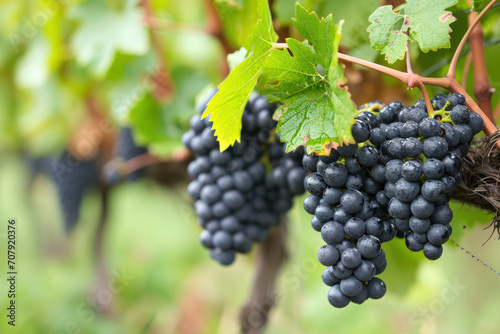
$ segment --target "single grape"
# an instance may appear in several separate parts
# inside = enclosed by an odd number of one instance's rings
[[[349,238],[353,239],[357,239],[363,235],[364,235],[365,231],[365,223],[362,219],[355,217],[350,219],[345,223],[344,228],[345,233]]]
[[[365,173],[365,168],[361,165],[356,156],[351,156],[353,157],[347,157],[345,160],[345,167],[347,170],[349,174],[363,174],[364,171]]]
[[[429,219],[422,219],[412,216],[409,220],[409,226],[412,231],[418,233],[427,233],[428,230],[431,224],[431,223]]]
[[[482,130],[484,126],[484,122],[481,116],[478,114],[474,112],[471,112],[470,115],[469,122],[468,120],[467,125],[471,128],[473,135],[475,135],[482,131]]]
[[[368,297],[372,299],[379,299],[383,297],[385,295],[386,291],[386,286],[384,282],[380,279],[375,277],[368,282],[366,286],[368,294]]]
[[[385,132],[382,128],[378,127],[379,128],[375,128],[370,131],[369,141],[374,145],[381,145],[386,139]]]
[[[352,125],[351,130],[352,135],[356,143],[362,143],[368,140],[370,136],[370,127],[364,122],[359,120],[355,120],[357,121]]]
[[[438,180],[427,180],[422,184],[421,191],[423,197],[427,200],[432,202],[436,202],[444,196],[445,191],[444,186],[442,182]]]
[[[326,223],[321,227],[321,236],[323,240],[327,243],[331,245],[335,245],[343,241],[345,236],[344,226],[341,224],[335,221],[330,221]]]
[[[358,152],[357,154],[357,158],[360,164],[366,167],[371,167],[375,166],[378,162],[378,151],[374,146],[366,145],[362,147],[361,147]]]
[[[358,212],[362,209],[364,202],[364,198],[362,194],[358,190],[350,189],[344,192],[341,197],[340,201],[342,206],[344,210],[348,213],[354,214]]]
[[[418,183],[416,182],[410,182],[403,178],[401,178],[396,182],[395,187],[395,194],[396,198],[403,202],[410,202],[414,200],[416,198],[420,191],[420,187]]]
[[[303,205],[306,212],[310,214],[314,215],[317,206],[318,206],[321,199],[322,198],[314,195],[308,195],[304,200]]]
[[[360,251],[355,248],[348,248],[342,252],[340,258],[342,262],[342,263],[345,267],[354,269],[355,268],[361,263],[361,256]]]
[[[360,294],[364,286],[362,282],[355,277],[351,276],[349,277],[341,280],[340,284],[340,288],[343,294],[349,297],[352,297],[356,296]]]
[[[360,304],[361,304],[368,299],[368,294],[367,290],[365,286],[363,286],[361,293],[356,296],[350,298],[353,303]]]
[[[432,214],[434,210],[434,204],[425,199],[422,195],[419,195],[411,204],[411,213],[418,218],[429,218]]]
[[[455,105],[450,112],[450,117],[452,121],[456,124],[464,124],[468,122],[470,118],[470,112],[468,108],[466,106],[462,105]]]
[[[402,148],[403,149],[403,153],[406,157],[415,158],[421,155],[423,151],[423,145],[421,141],[417,138],[412,137],[404,140]]]
[[[363,186],[363,178],[361,175],[357,174],[358,175],[349,175],[345,186],[348,189],[353,189],[360,190]]]
[[[418,137],[418,128],[419,130],[418,123],[417,123],[411,120],[409,120],[403,124],[400,133],[401,133],[401,137],[404,138]]]
[[[219,248],[214,248],[210,253],[211,257],[218,262],[223,265],[229,265],[233,263],[235,259],[235,252],[230,250],[225,251]]]
[[[415,160],[410,160],[405,162],[404,162],[402,166],[401,167],[401,176],[406,180],[411,182],[415,182],[419,180],[422,175],[422,167],[421,163]]]
[[[381,245],[380,241],[377,237],[370,235],[364,235],[358,239],[357,246],[357,248],[363,257],[368,259],[376,257],[380,252],[381,250]]]
[[[214,246],[219,248],[223,250],[229,250],[232,246],[232,239],[231,235],[227,232],[222,230],[218,230],[220,231],[215,232],[212,238],[212,242]]]
[[[443,247],[440,245],[435,245],[429,242],[426,242],[423,248],[423,252],[425,257],[430,260],[435,260],[441,257],[441,256],[443,252]]]
[[[440,137],[430,137],[424,141],[423,148],[423,154],[428,158],[432,158],[441,159],[445,157],[448,151],[448,144],[445,139],[444,139]]]
[[[435,245],[441,245],[447,242],[451,233],[450,232],[446,226],[441,224],[432,224],[427,233],[427,238],[429,242]]]
[[[441,224],[445,225],[450,223],[452,220],[453,216],[453,212],[447,203],[442,205],[436,206],[432,215],[430,218],[431,221],[436,224]]]
[[[313,173],[317,171],[316,168],[317,163],[318,161],[318,157],[313,155],[306,155],[306,153],[303,157],[302,162],[304,169],[308,171]]]
[[[324,190],[327,188],[327,184],[323,178],[319,173],[314,173],[309,175],[306,179],[305,186],[306,190],[313,195],[320,197],[322,196]]]
[[[473,132],[471,128],[466,124],[457,124],[454,128],[460,135],[460,144],[466,144],[470,142],[472,140],[473,136]]]
[[[441,160],[436,159],[432,158],[424,162],[422,166],[423,173],[427,179],[439,179],[443,174],[445,170],[445,167]]]
[[[328,300],[332,306],[336,307],[337,308],[342,308],[346,306],[350,303],[350,298],[345,295],[342,292],[339,284],[335,284],[337,285],[332,286],[329,291],[328,294]]]
[[[338,188],[344,186],[347,180],[348,172],[346,168],[343,164],[337,163],[333,163],[328,165],[324,172],[324,181],[328,186]],[[322,192],[325,189],[323,188]],[[315,174],[310,174],[313,175]],[[306,188],[307,190],[307,185]]]
[[[400,179],[401,175],[401,171],[404,161],[399,159],[395,159],[390,161],[385,165],[385,178],[390,182],[394,183],[398,181]]]
[[[334,246],[330,245],[323,245],[319,250],[317,254],[317,255],[319,262],[325,266],[332,266],[336,264],[339,260],[340,255],[338,251]]]
[[[418,252],[422,250],[424,246],[424,244],[419,242],[415,239],[415,232],[411,232],[407,234],[405,240],[406,246],[409,250],[414,252]]]
[[[326,188],[323,194],[323,201],[324,199],[327,204],[329,204],[333,205],[340,204],[340,200],[341,196],[344,193],[338,188],[333,188],[329,187],[327,188]]]
[[[332,286],[336,284],[339,284],[341,280],[336,278],[336,277],[331,274],[331,270],[330,267],[326,267],[328,268],[325,268],[322,274],[322,279],[325,285],[330,286]]]
[[[426,110],[418,107],[415,107],[411,109],[409,113],[409,120],[412,121],[416,122],[418,124],[424,119],[428,117]]]
[[[441,135],[440,134],[440,127],[441,129],[440,123],[436,120],[428,117],[424,119],[419,123],[419,132],[424,138],[428,138]]]
[[[339,261],[336,265],[332,266],[332,272],[334,275],[336,277],[340,279],[344,279],[353,275],[353,269],[345,267],[342,263],[342,262]]]
[[[337,149],[338,152],[341,156],[346,157],[354,155],[357,152],[358,146],[357,144],[350,144],[346,145],[338,146]]]
[[[389,202],[388,207],[388,211],[390,215],[394,218],[400,219],[404,219],[410,217],[411,212],[410,209],[410,204],[408,203],[403,202],[396,198],[392,198]],[[411,205],[413,205],[413,201]]]

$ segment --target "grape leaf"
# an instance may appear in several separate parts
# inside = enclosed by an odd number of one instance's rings
[[[399,7],[400,11],[397,13],[393,11],[392,6],[381,6],[369,17],[369,21],[372,23],[368,28],[373,49],[379,49],[389,63],[393,63],[399,59],[403,59],[406,53],[406,44],[410,39],[417,41],[421,50],[425,53],[431,50],[436,51],[440,48],[450,48],[450,37],[449,32],[451,32],[450,24],[456,20],[452,13],[444,10],[452,6],[457,3],[457,0],[408,0],[407,3]]]
[[[477,12],[481,12],[488,4],[491,1],[487,0],[473,0],[472,3],[472,9]]]
[[[343,87],[346,81],[343,75],[343,68],[338,62],[337,54],[341,33],[340,26],[334,25],[331,14],[322,20],[313,12],[309,12],[297,2],[294,24],[297,29],[308,41],[301,42],[289,37],[286,41],[293,57],[288,50],[273,50],[269,59],[264,66],[264,76],[266,84],[262,86],[262,92],[270,102],[284,102],[277,110],[274,117],[278,120],[277,131],[281,133],[281,140],[287,143],[287,152],[291,151],[302,145],[306,146],[309,153],[316,152],[320,154],[328,154],[331,142],[354,142],[350,130],[356,114],[356,110],[350,99],[350,95]]]
[[[81,22],[71,39],[71,46],[79,64],[90,67],[93,73],[99,76],[103,76],[107,71],[111,65],[117,51],[132,55],[143,55],[149,50],[149,42],[147,30],[142,22],[142,13],[135,0],[128,0],[122,11],[118,12],[114,12],[102,2],[94,0],[88,0],[78,5],[71,14],[71,17]]]
[[[213,128],[222,152],[236,141],[240,142],[241,128],[242,128],[241,119],[244,108],[257,81],[262,71],[263,66],[269,55],[274,43],[278,37],[273,28],[270,11],[267,0],[258,0],[259,18],[252,34],[250,35],[245,47],[249,52],[245,60],[233,69],[225,80],[218,86],[219,90],[217,94],[210,100],[205,111],[201,117],[204,118],[211,114],[210,119],[213,123]]]

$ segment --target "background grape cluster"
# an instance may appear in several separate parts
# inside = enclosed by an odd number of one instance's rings
[[[195,209],[200,224],[204,229],[200,236],[201,243],[208,248],[213,259],[224,265],[231,264],[235,259],[236,252],[247,253],[252,249],[252,242],[259,242],[265,239],[270,228],[280,223],[280,215],[291,208],[293,196],[304,193],[304,179],[307,173],[301,166],[301,151],[285,155],[284,146],[275,132],[276,122],[272,120],[272,115],[276,107],[257,95],[252,95],[243,113],[243,127],[240,142],[221,153],[208,117],[200,119],[206,104],[211,96],[202,103],[198,113],[192,117],[190,124],[191,128],[182,138],[184,145],[193,152],[195,159],[188,165],[188,173],[194,180],[188,185],[188,193],[195,203]]]
[[[465,97],[459,94],[438,94],[431,101],[435,110],[432,118],[428,116],[424,100],[418,101],[414,106],[406,107],[396,100],[387,106],[377,101],[364,105],[351,129],[356,144],[340,146],[332,150],[329,156],[303,156],[303,166],[310,174],[306,181],[306,188],[310,194],[304,201],[304,209],[314,216],[311,221],[312,227],[320,233],[326,244],[318,250],[318,260],[327,267],[322,274],[323,282],[330,287],[328,299],[334,307],[344,307],[352,301],[359,304],[370,298],[379,299],[387,292],[384,282],[374,276],[383,272],[387,265],[381,244],[391,240],[397,235],[405,239],[408,249],[415,252],[423,250],[424,255],[429,259],[435,260],[441,256],[444,244],[451,234],[451,222],[453,213],[448,204],[451,198],[451,191],[461,183],[461,159],[466,155],[473,136],[482,130],[483,122],[479,115],[471,112],[465,105]]]

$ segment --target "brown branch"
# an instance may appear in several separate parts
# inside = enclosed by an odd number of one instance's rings
[[[493,121],[491,98],[492,94],[491,85],[489,81],[484,50],[484,37],[482,28],[480,23],[478,23],[471,33],[469,39],[473,61],[474,71],[474,94],[481,109],[489,119]],[[473,12],[468,16],[469,25],[472,25],[476,20],[478,16],[478,12]]]
[[[441,87],[455,93],[459,93],[465,96],[467,106],[474,112],[478,113],[484,119],[484,131],[487,136],[490,136],[498,131],[497,127],[460,85],[454,77],[434,78],[421,77],[420,75],[403,72],[381,65],[344,54],[339,52],[337,55],[339,59],[360,65],[380,72],[391,76],[401,81],[411,89],[413,87],[419,87],[425,95],[423,85],[432,85]],[[289,47],[284,43],[275,43],[272,47],[276,49]],[[429,111],[432,110],[432,106],[429,105],[429,101],[426,100],[426,105]],[[496,145],[500,150],[500,140]]]
[[[272,230],[268,238],[259,246],[259,250],[257,256],[257,269],[251,295],[243,307],[240,313],[241,334],[257,334],[262,333],[263,329],[267,322],[271,310],[275,304],[277,298],[275,288],[275,282],[280,270],[287,258],[286,240],[287,236],[286,216],[283,215],[280,226]]]
[[[158,37],[153,31],[150,31],[150,39],[154,53],[155,53],[158,60],[159,67],[156,73],[152,77],[155,82],[155,86],[153,92],[153,96],[160,101],[167,100],[173,96],[174,92],[174,86],[169,75],[169,66],[166,60],[167,58],[163,48],[161,40]],[[142,0],[141,5],[144,9],[143,19],[146,23],[148,19],[153,18],[153,10],[149,0]]]
[[[205,34],[208,32],[204,26],[185,23],[173,21],[166,20],[147,15],[143,15],[143,24],[147,27],[151,29],[162,31],[179,32],[187,31],[200,33]]]
[[[96,280],[94,284],[94,289],[96,293],[108,287],[107,285],[109,280],[105,263],[104,248],[104,237],[105,229],[108,217],[109,205],[109,187],[104,184],[100,184],[101,204],[101,213],[95,234],[95,252]],[[100,314],[107,315],[111,313],[111,304],[107,303],[100,303],[99,300],[95,307]]]
[[[494,112],[494,119],[497,120],[499,119],[500,115],[500,101],[499,101],[496,106]]]
[[[482,11],[469,26],[467,30],[454,53],[448,72],[447,77],[451,78],[455,78],[456,66],[461,52],[472,31],[479,22],[484,15],[494,4],[498,0],[492,0]]]
[[[230,44],[223,32],[222,24],[216,8],[215,1],[213,0],[205,0],[206,13],[207,17],[207,24],[206,31],[213,36],[218,39],[223,49],[224,55],[223,59],[220,66],[221,76],[226,78],[230,71],[228,62],[227,61],[227,55],[234,52],[235,50]]]

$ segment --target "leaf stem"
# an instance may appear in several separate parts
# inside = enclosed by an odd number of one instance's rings
[[[410,45],[408,40],[407,43],[407,53],[406,57],[407,73],[412,74],[413,74],[412,66],[411,66],[410,49]]]
[[[480,20],[490,8],[494,5],[497,0],[492,0],[481,12],[475,19],[473,23],[469,25],[467,30],[454,53],[449,69],[447,76],[450,78],[455,78],[456,67],[459,57],[460,53],[469,37],[469,36],[474,28]]]

